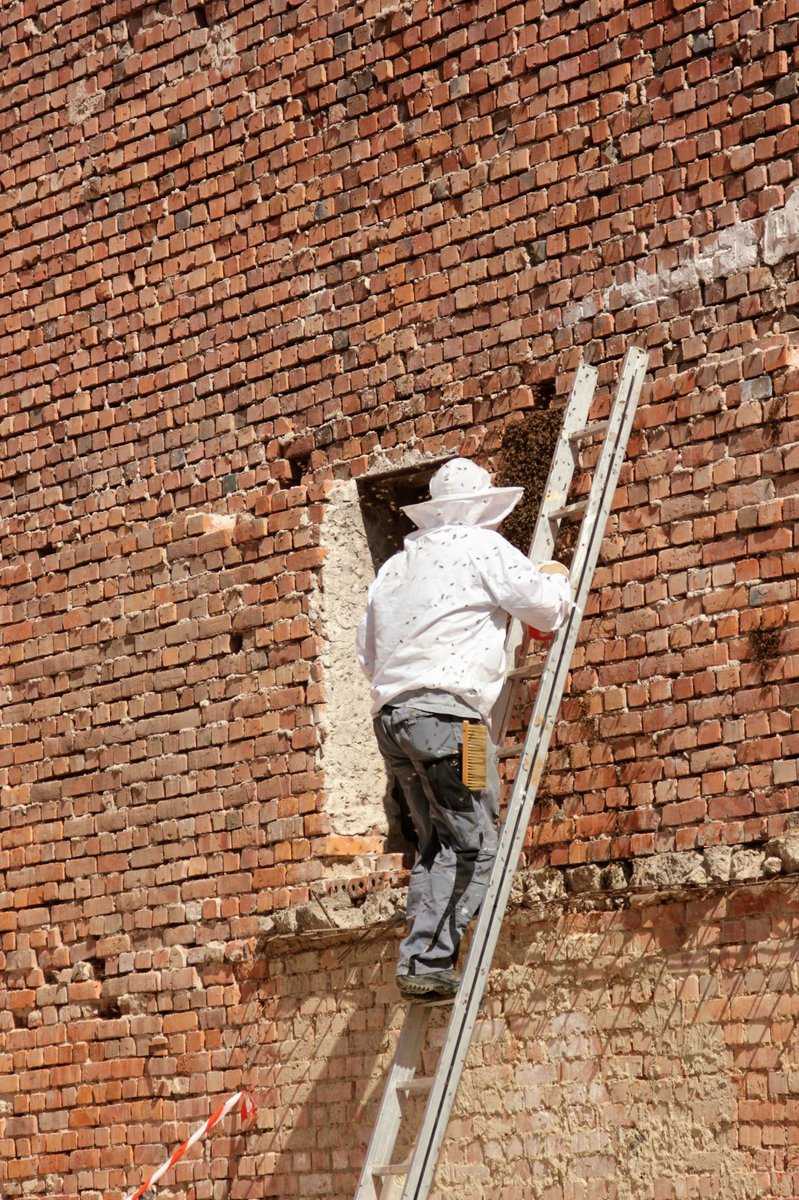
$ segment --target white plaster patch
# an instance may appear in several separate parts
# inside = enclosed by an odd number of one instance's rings
[[[563,317],[563,324],[566,326],[571,326],[576,324],[583,320],[589,319],[597,314],[598,310],[598,304],[595,297],[589,296],[582,300],[569,305],[565,309]]]
[[[472,1200],[477,1196],[563,1197],[580,1200],[599,1194],[625,1200],[713,1195],[729,1200],[754,1200],[763,1193],[749,1153],[738,1144],[739,1067],[721,1026],[693,1013],[684,1017],[686,973],[672,970],[667,954],[646,955],[643,941],[636,946],[593,934],[576,934],[543,926],[533,941],[515,940],[507,923],[490,981],[492,1056],[487,1062],[472,1054],[456,1106],[456,1121],[436,1183],[443,1200]],[[477,1185],[466,1147],[477,1141],[487,1170]],[[710,955],[700,985],[709,989],[714,982]],[[517,961],[522,946],[526,963]]]
[[[799,252],[799,190],[795,190],[784,207],[770,210],[764,219],[763,244],[763,258],[767,264],[774,265],[789,255]]]
[[[67,101],[67,118],[70,124],[80,125],[90,117],[103,110],[105,106],[106,94],[102,88],[90,93],[87,88],[85,81],[81,80],[68,90]]]
[[[662,268],[653,272],[638,270],[631,281],[616,286],[606,293],[605,300],[618,296],[626,306],[653,302],[698,286],[701,282],[705,283],[722,278],[756,265],[758,258],[758,241],[754,220],[724,229],[706,240],[700,247],[695,241],[687,244],[693,256],[674,268]]]
[[[209,63],[223,75],[229,75],[235,70],[237,59],[237,53],[235,41],[225,26],[215,26],[211,31],[207,45],[203,54],[203,60]]]
[[[610,302],[631,306],[655,302],[714,280],[722,279],[755,266],[761,261],[772,266],[791,254],[799,253],[799,188],[790,197],[783,207],[772,209],[765,217],[739,222],[705,238],[701,243],[692,238],[684,246],[685,260],[675,267],[657,267],[656,256],[646,265],[636,271],[632,279],[615,285],[603,293],[599,303],[595,303],[594,312],[608,307]],[[589,297],[577,304],[568,306],[564,313],[564,324],[569,325],[583,318],[576,312],[591,303]]]
[[[322,545],[327,551],[322,575],[323,591],[321,609],[326,641],[324,655],[326,701],[323,722],[325,734],[322,750],[322,766],[325,778],[326,808],[334,833],[346,835],[388,831],[384,801],[388,780],[372,729],[369,685],[357,662],[355,644],[357,627],[366,605],[368,587],[374,576],[355,480],[334,483],[322,528]]]

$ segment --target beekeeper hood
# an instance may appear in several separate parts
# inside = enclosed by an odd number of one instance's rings
[[[420,530],[427,530],[446,525],[464,525],[492,529],[496,529],[520,501],[523,494],[523,487],[493,487],[488,472],[473,461],[463,458],[455,458],[444,464],[432,477],[429,486],[431,500],[403,507],[403,510]]]

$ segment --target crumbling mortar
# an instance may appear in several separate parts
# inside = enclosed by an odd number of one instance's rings
[[[510,909],[528,910],[537,921],[557,915],[623,910],[659,904],[666,900],[691,900],[766,886],[799,886],[799,828],[789,825],[788,833],[762,844],[743,847],[709,847],[703,854],[693,851],[664,853],[600,866],[596,863],[574,868],[523,868],[515,873],[509,903]],[[403,871],[336,881],[319,881],[309,904],[281,910],[267,919],[258,943],[262,949],[276,941],[285,946],[297,938],[343,938],[366,927],[387,931],[404,921],[404,891],[409,873]],[[635,883],[636,869],[648,863],[653,883]],[[739,857],[746,870],[735,878],[735,862]],[[332,909],[321,897],[335,900]],[[716,851],[724,852],[722,863],[716,858]]]

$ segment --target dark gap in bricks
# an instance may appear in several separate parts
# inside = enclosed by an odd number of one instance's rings
[[[753,657],[760,667],[766,667],[776,658],[780,656],[781,634],[781,628],[771,627],[773,628],[759,628],[750,630],[748,637]]]
[[[196,16],[198,27],[207,29],[211,28],[213,23],[209,14],[207,5],[201,3],[194,10]]]
[[[506,131],[512,125],[512,116],[511,109],[507,106],[496,109],[491,115],[492,130],[496,134]]]
[[[496,481],[499,486],[522,486],[525,495],[503,524],[500,532],[515,546],[526,554],[532,540],[537,515],[562,421],[562,410],[552,406],[554,395],[554,384],[547,380],[532,385],[535,395],[536,409],[505,429],[501,445],[501,461]],[[568,527],[564,524],[564,541],[568,544],[556,547],[556,552],[569,550]]]
[[[779,438],[781,426],[780,415],[780,410],[782,406],[781,398],[777,397],[769,402],[764,411],[764,433],[767,444],[772,446],[776,444]]]
[[[240,633],[231,633],[229,640],[229,648],[231,653],[238,653],[242,650],[243,644],[243,635]]]
[[[12,1010],[14,1028],[28,1030],[28,1023],[27,1014],[20,1011]]]
[[[105,980],[105,960],[96,956],[89,956],[84,960],[91,966],[95,979],[100,980]]]
[[[356,481],[367,540],[375,572],[393,554],[401,549],[405,537],[416,528],[409,518],[401,511],[403,507],[428,499],[429,480],[435,472],[450,456],[384,473],[361,477]]]
[[[126,25],[129,43],[132,43],[134,39],[141,29],[144,23],[147,12],[146,6],[128,16],[125,21]]]
[[[119,1019],[123,1015],[118,1001],[109,997],[101,998],[98,1008],[98,1016],[103,1019]]]
[[[308,468],[312,451],[310,449],[305,452],[294,455],[289,454],[288,459],[290,470],[290,475],[292,486],[300,486],[304,476]]]

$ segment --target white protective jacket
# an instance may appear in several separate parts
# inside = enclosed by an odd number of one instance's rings
[[[505,662],[504,643],[508,613],[544,633],[556,630],[571,608],[571,592],[567,577],[540,573],[521,552],[494,530],[491,514],[474,514],[477,524],[430,524],[430,512],[446,517],[441,503],[413,506],[426,516],[425,526],[406,538],[403,549],[384,563],[369,590],[367,610],[358,629],[357,646],[359,663],[372,683],[372,713],[404,693],[442,691],[458,697],[488,721],[510,665]],[[421,523],[414,509],[407,510]]]

